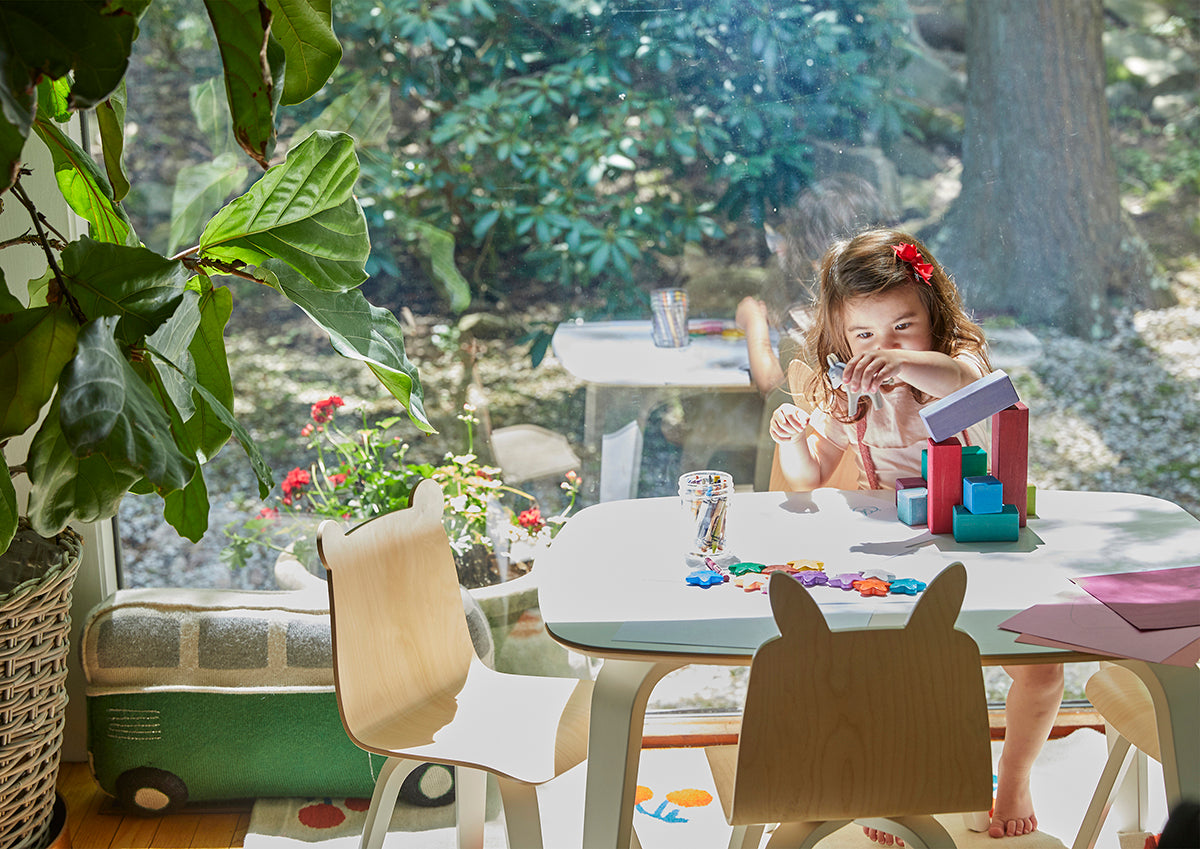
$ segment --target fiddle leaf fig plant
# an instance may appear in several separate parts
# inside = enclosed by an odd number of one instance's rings
[[[273,486],[271,471],[232,412],[234,395],[223,336],[234,302],[219,278],[231,275],[257,281],[298,305],[326,332],[338,353],[363,363],[404,407],[416,428],[430,433],[417,371],[406,355],[400,324],[390,312],[370,304],[360,290],[370,249],[365,218],[352,192],[360,171],[352,136],[331,129],[316,130],[279,158],[275,130],[277,104],[303,101],[323,86],[341,58],[328,0],[203,0],[221,54],[229,125],[243,153],[266,172],[206,222],[196,245],[161,254],[143,245],[120,203],[131,184],[123,169],[124,75],[141,16],[153,0],[61,0],[56,3],[7,1],[0,5],[0,199],[6,215],[25,214],[29,229],[0,248],[32,243],[44,253],[48,271],[34,281],[0,280],[0,445],[32,432],[25,462],[0,459],[0,552],[7,548],[18,523],[18,502],[12,477],[25,473],[30,483],[27,517],[36,532],[51,537],[72,521],[94,521],[113,516],[126,492],[160,494],[166,520],[186,538],[197,541],[208,528],[208,499],[202,467],[234,436],[245,450],[264,498]],[[68,240],[61,222],[48,221],[22,183],[31,173],[25,163],[32,134],[48,147],[58,188],[69,207],[88,223],[88,235]],[[81,110],[94,113],[102,155],[95,159],[63,126]]]

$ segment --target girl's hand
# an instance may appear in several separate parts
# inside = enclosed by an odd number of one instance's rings
[[[854,356],[847,363],[842,377],[843,388],[850,392],[868,394],[878,391],[884,385],[896,382],[900,376],[907,352],[901,349],[881,349],[864,352]]]
[[[809,414],[795,405],[788,403],[784,403],[777,408],[773,414],[770,423],[770,435],[775,442],[781,444],[794,443],[802,437],[810,418]]]

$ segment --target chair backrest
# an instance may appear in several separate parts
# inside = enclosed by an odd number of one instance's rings
[[[905,627],[831,632],[810,592],[789,576],[775,573],[769,583],[771,605],[781,636],[764,642],[753,659],[738,748],[734,794],[730,813],[732,824],[827,820],[987,810],[991,801],[991,762],[987,708],[978,648],[970,636],[953,628],[965,593],[966,573],[961,563],[954,563],[928,584]]]
[[[392,736],[391,743],[398,748],[429,743],[433,734],[454,715],[454,697],[464,682],[474,654],[464,614],[451,548],[442,523],[443,495],[436,481],[424,480],[414,489],[411,507],[374,518],[346,533],[338,523],[325,520],[318,529],[318,551],[328,574],[335,684],[344,727],[354,741],[369,750],[379,724],[407,714],[403,737]]]

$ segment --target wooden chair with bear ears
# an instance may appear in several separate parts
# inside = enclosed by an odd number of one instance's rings
[[[442,523],[444,499],[437,482],[425,479],[414,489],[411,507],[376,517],[348,531],[329,519],[318,528],[318,552],[328,572],[335,687],[342,723],[351,740],[364,750],[387,757],[377,779],[360,844],[363,849],[381,848],[402,781],[424,761],[455,767],[458,846],[483,849],[486,773],[497,776],[510,847],[542,847],[542,830],[535,789],[579,764],[586,759],[592,682],[574,679],[505,674],[486,667],[474,652],[465,617],[450,545]]]
[[[972,638],[954,627],[966,589],[966,570],[960,562],[944,569],[923,591],[905,627],[831,632],[810,592],[792,578],[776,572],[769,581],[770,604],[781,635],[762,644],[753,657],[739,743],[705,750],[727,821],[734,826],[730,846],[758,847],[764,824],[778,823],[767,846],[810,847],[852,821],[899,836],[911,847],[955,846],[952,836],[931,814],[987,810],[992,800],[992,776],[989,726],[979,650]]]

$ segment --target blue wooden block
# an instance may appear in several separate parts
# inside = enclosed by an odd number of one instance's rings
[[[1020,528],[1019,522],[1020,518],[1015,505],[1005,504],[1000,513],[982,514],[974,514],[968,511],[965,505],[960,504],[953,507],[953,537],[958,542],[1005,542],[1018,540]]]
[[[986,450],[981,446],[964,446],[962,460],[962,472],[964,477],[973,476],[982,476],[988,474],[988,456]]]
[[[998,479],[990,475],[963,477],[963,504],[971,513],[976,515],[997,513],[1001,512],[1003,505],[1003,485]]]
[[[897,510],[899,519],[907,525],[922,525],[927,523],[927,487],[907,487],[897,491]]]
[[[1018,402],[1019,398],[1009,376],[1002,370],[996,370],[980,379],[921,409],[919,414],[932,440],[940,442],[950,438],[974,424],[984,420]]]

